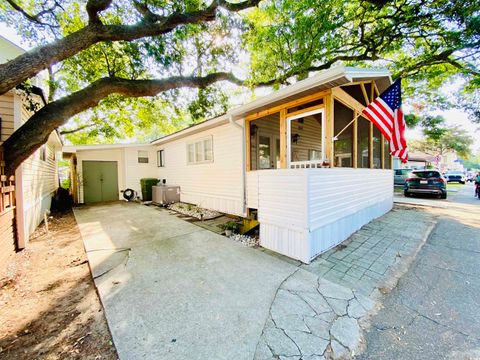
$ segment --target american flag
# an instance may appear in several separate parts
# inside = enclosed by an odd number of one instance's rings
[[[403,113],[401,107],[402,103],[401,96],[401,79],[397,79],[394,83],[363,110],[363,114],[372,122],[377,126],[384,136],[389,142],[390,150],[390,154],[399,158],[404,164],[408,158],[408,153],[407,146],[404,134],[405,130],[405,122]]]

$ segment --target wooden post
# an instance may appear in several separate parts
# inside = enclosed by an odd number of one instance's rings
[[[330,162],[330,166],[334,168],[334,151],[333,147],[334,125],[334,98],[332,94],[328,94],[325,98],[325,132],[324,136],[325,146],[325,151],[324,158]]]
[[[285,169],[287,168],[287,140],[288,142],[287,135],[287,110],[283,108],[280,112],[280,168]]]
[[[373,167],[373,128],[374,126],[372,122],[369,122],[369,146],[368,150],[369,158],[369,168],[372,169]]]
[[[251,129],[250,124],[250,120],[245,119],[245,125],[244,123],[245,128],[245,132],[246,152],[246,171],[251,171],[251,137],[250,133]]]
[[[381,134],[381,140],[380,144],[381,148],[381,168],[384,169],[385,169],[385,140],[383,134]]]
[[[369,166],[372,170],[374,168],[373,153],[373,134],[374,126],[372,122],[370,122],[369,135]],[[375,97],[375,84],[373,80],[371,83],[370,102],[373,102]]]
[[[358,167],[357,163],[358,153],[358,119],[356,119],[353,124],[352,146],[352,165],[353,169]],[[354,110],[354,117],[358,117],[358,112]]]

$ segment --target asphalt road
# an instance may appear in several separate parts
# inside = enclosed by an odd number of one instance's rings
[[[384,307],[372,320],[372,326],[367,335],[367,350],[357,359],[480,359],[480,200],[473,197],[473,186],[470,184],[461,189],[457,195],[449,199],[445,208],[424,208],[438,216],[438,223],[427,241],[408,271],[400,280],[396,288],[386,296]]]

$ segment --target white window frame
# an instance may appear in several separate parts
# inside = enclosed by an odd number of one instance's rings
[[[140,164],[148,164],[149,162],[149,151],[147,150],[137,150],[137,163]],[[140,156],[141,151],[142,152],[147,154],[146,158],[145,156]],[[142,162],[140,161],[141,157],[143,159],[147,159],[147,161],[146,162]]]
[[[294,115],[286,118],[287,122],[287,168],[289,168],[293,165],[307,165],[320,163],[324,161],[325,159],[325,112],[323,108],[321,109],[317,109]],[[318,114],[322,112],[322,126],[321,124],[322,134],[321,143],[322,159],[313,161],[291,161],[291,121],[308,116]]]
[[[194,141],[188,142],[186,144],[186,159],[187,165],[203,164],[210,163],[214,163],[214,151],[213,136],[210,135],[205,137],[199,138]],[[211,159],[205,161],[205,140],[209,140],[211,145]],[[201,152],[203,156],[202,159],[197,159],[197,146],[200,142]],[[193,157],[194,157],[193,161],[189,161],[189,146],[193,146]]]
[[[165,149],[160,149],[158,150],[157,151],[157,167],[165,167]]]

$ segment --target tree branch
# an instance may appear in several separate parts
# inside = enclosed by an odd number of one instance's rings
[[[130,41],[146,37],[162,35],[170,32],[180,25],[207,22],[215,19],[217,7],[222,7],[232,11],[239,11],[257,5],[261,0],[248,0],[238,3],[232,4],[223,0],[216,0],[208,8],[199,11],[183,13],[174,13],[154,23],[142,21],[132,25],[103,25],[98,17],[98,12],[108,7],[112,0],[90,0],[86,6],[91,20],[89,25],[63,38],[46,45],[31,50],[4,64],[0,64],[0,96],[17,85],[34,76],[39,72],[86,49],[92,45],[104,41]]]
[[[86,129],[89,128],[96,126],[97,124],[92,123],[92,124],[83,125],[78,127],[78,128],[67,130],[62,130],[59,132],[61,136],[62,135],[66,135],[75,133]]]
[[[46,105],[37,112],[2,144],[5,150],[6,173],[11,175],[18,166],[46,142],[51,132],[66,122],[70,117],[95,106],[103,99],[112,94],[118,94],[127,97],[136,97],[153,96],[165,91],[183,87],[202,88],[219,81],[229,81],[239,85],[244,84],[231,73],[221,72],[216,72],[203,77],[174,77],[158,80],[131,80],[120,78],[103,78],[94,82],[87,87],[70,95],[50,103]]]
[[[53,15],[53,10],[58,6],[60,6],[56,1],[52,8],[42,11],[39,13],[34,15],[30,14],[26,11],[14,1],[12,0],[6,0],[9,5],[15,10],[22,14],[26,19],[32,22],[42,26],[47,26],[53,28],[57,28],[60,26],[58,25],[50,24],[42,21],[40,17],[47,13],[52,13]]]
[[[88,0],[86,7],[87,12],[89,19],[89,23],[92,24],[101,24],[101,21],[98,15],[98,13],[105,10],[111,5],[112,1],[113,0]]]

